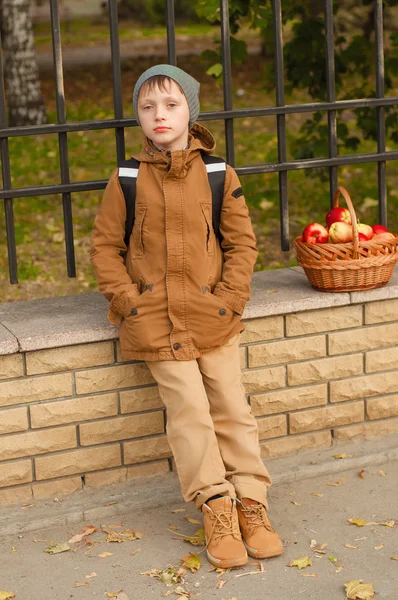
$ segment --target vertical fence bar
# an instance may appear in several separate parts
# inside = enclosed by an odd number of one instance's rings
[[[222,49],[223,77],[224,110],[232,110],[232,73],[231,62],[230,39],[229,12],[228,0],[220,0]],[[234,167],[235,164],[234,135],[233,119],[227,118],[225,122],[226,154],[227,163]]]
[[[118,23],[117,0],[108,0],[110,36],[112,71],[113,93],[114,113],[115,119],[123,119],[123,107],[122,88],[121,73],[120,50],[118,28]],[[118,164],[125,159],[125,152],[124,127],[117,127],[115,130],[117,160]]]
[[[383,30],[383,0],[376,0],[374,17],[375,23],[375,40],[376,62],[376,98],[384,98],[384,84],[385,80],[384,65]],[[379,220],[383,225],[387,226],[387,203],[386,180],[386,161],[378,161],[378,189],[379,211]],[[377,144],[378,152],[385,152],[385,111],[384,107],[376,107],[377,131]]]
[[[50,0],[53,54],[55,75],[56,93],[57,121],[61,124],[66,123],[65,99],[63,73],[61,39],[59,11],[58,0]],[[64,225],[67,266],[68,277],[76,277],[76,272],[74,248],[71,193],[62,193]],[[68,156],[67,134],[63,132],[58,134],[58,140],[60,159],[61,182],[64,184],[70,183]]]
[[[326,37],[326,70],[327,92],[327,98],[329,102],[336,102],[335,83],[335,70],[334,47],[333,12],[333,0],[324,0],[325,27]],[[328,154],[329,158],[333,158],[337,156],[337,128],[336,111],[328,111]],[[338,184],[338,174],[337,167],[333,166],[329,168],[330,205],[333,206],[333,196]]]
[[[12,284],[17,284],[18,280],[16,248],[13,207],[13,199],[5,199],[4,203],[8,258],[10,282]],[[8,138],[2,138],[0,141],[0,152],[2,168],[3,190],[11,189],[11,178],[9,154]],[[0,32],[0,128],[5,129],[7,125],[6,104],[5,99],[4,76],[2,55],[1,34]]]
[[[175,19],[174,0],[166,0],[166,17],[167,39],[168,63],[172,65],[177,66],[176,46],[175,29]]]
[[[272,0],[274,36],[275,58],[276,98],[276,105],[281,108],[285,103],[284,90],[284,70],[283,51],[281,0]],[[289,250],[289,223],[288,204],[287,181],[287,171],[281,171],[279,174],[280,216],[281,232],[281,249],[285,251]],[[277,115],[278,160],[280,162],[285,162],[287,154],[286,151],[286,131],[285,114]]]

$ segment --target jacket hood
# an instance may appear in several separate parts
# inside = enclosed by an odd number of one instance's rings
[[[149,138],[143,137],[142,149],[140,153],[133,155],[136,160],[170,168],[172,168],[176,175],[185,176],[188,170],[189,164],[198,153],[211,154],[214,152],[216,145],[215,139],[209,130],[195,122],[189,133],[188,139],[189,145],[186,150],[177,150],[171,152],[157,149]]]

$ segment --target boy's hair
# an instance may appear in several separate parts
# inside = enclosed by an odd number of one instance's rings
[[[138,94],[138,100],[143,91],[151,92],[158,87],[159,90],[167,92],[168,90],[167,84],[173,82],[177,85],[181,93],[185,96],[184,92],[182,88],[176,81],[169,77],[164,75],[154,75],[144,82],[141,87]]]

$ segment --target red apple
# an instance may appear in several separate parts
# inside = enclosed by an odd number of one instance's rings
[[[394,241],[396,240],[396,236],[393,233],[389,232],[384,232],[384,231],[374,235],[374,238],[375,240],[380,239],[388,241]]]
[[[389,232],[389,230],[384,226],[380,224],[377,224],[372,226],[372,231],[373,229],[374,234],[378,234],[384,232]]]
[[[359,223],[358,226],[358,232],[363,234],[364,235],[365,235],[368,240],[372,239],[374,235],[374,232],[371,226],[363,223]]]
[[[352,231],[352,227],[346,223],[342,222],[335,222],[330,226],[329,231],[329,240],[333,243],[346,243],[352,241],[353,235]]]
[[[359,241],[368,241],[368,239],[366,235],[360,232],[359,231],[358,236]]]
[[[335,222],[344,222],[351,225],[351,216],[349,210],[345,208],[341,207],[335,207],[328,212],[326,216],[326,223],[328,227]]]
[[[318,223],[314,222],[306,226],[303,232],[303,241],[307,243],[313,243],[311,244],[319,243],[323,243],[327,242],[328,238],[328,232],[324,226]]]

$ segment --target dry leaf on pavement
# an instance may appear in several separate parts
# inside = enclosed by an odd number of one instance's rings
[[[71,550],[71,549],[67,542],[62,543],[52,542],[51,541],[50,546],[48,546],[44,551],[47,553],[52,554],[56,554]]]
[[[340,486],[344,480],[346,478],[342,478],[336,482],[326,482],[325,485],[334,486]]]
[[[174,533],[184,539],[183,540],[183,541],[188,542],[195,546],[198,546],[205,545],[205,537],[204,530],[205,529],[201,528],[196,531],[194,536],[187,536],[187,535],[172,531],[172,533]],[[172,538],[175,539],[180,539],[178,538]]]
[[[73,587],[75,588],[88,586],[90,584],[87,582],[83,582],[85,583],[76,583]]]
[[[311,495],[318,497],[323,497],[323,494],[312,492]]]
[[[316,573],[303,573],[299,575],[302,577],[316,577],[319,575]]]
[[[350,523],[359,527],[362,527],[368,524],[365,520],[361,519],[357,519],[351,518],[347,520]]]
[[[359,473],[359,475],[358,473],[359,478],[364,479],[363,473],[364,474],[366,472],[365,469],[362,469]]]
[[[220,589],[228,582],[225,580],[221,579],[217,582],[216,587],[216,589]]]
[[[12,592],[3,591],[0,591],[0,600],[8,600],[16,597],[15,596]]]
[[[398,561],[398,556],[392,556],[391,559],[392,560]]]
[[[354,456],[354,454],[350,454],[343,453],[334,455],[333,454],[333,458],[338,459],[342,459],[352,457]]]
[[[111,598],[117,598],[118,594],[124,590],[120,589],[118,591],[114,592],[108,592],[106,593],[106,597]]]
[[[141,548],[139,548],[134,551],[130,553],[130,556],[134,556],[136,554],[141,551]]]
[[[171,510],[171,513],[174,513],[185,512],[186,509],[184,508],[179,508],[177,509]]]
[[[184,520],[185,519],[192,524],[198,524],[200,525],[201,523],[202,522],[189,516],[184,516]]]
[[[349,544],[345,544],[343,545],[347,548],[356,549],[360,549],[360,546],[357,546]]]
[[[91,577],[96,577],[97,575],[97,574],[93,572],[94,573],[91,573],[85,576],[86,579],[93,578]]]
[[[102,529],[108,534],[105,542],[119,542],[117,543],[132,541],[143,538],[143,534],[137,531],[134,531],[130,529],[125,529],[119,532],[108,530]]]
[[[307,556],[305,556],[291,561],[288,566],[292,567],[296,566],[300,569],[302,569],[312,565],[312,560]]]
[[[108,557],[113,555],[113,553],[108,552],[104,552],[98,555],[98,556],[102,558]]]
[[[199,557],[195,554],[191,552],[190,551],[189,555],[185,556],[181,559],[185,562],[183,562],[183,567],[189,568],[191,572],[195,572],[199,570],[201,565],[201,562]]]
[[[346,598],[352,600],[369,600],[373,597],[375,593],[374,589],[373,584],[361,584],[362,580],[353,580],[344,584],[346,589]]]
[[[386,474],[383,470],[379,470],[378,472],[380,476],[381,476],[385,477],[386,475]]]
[[[297,506],[301,506],[299,505],[301,504],[293,500],[290,501],[290,502],[295,505]]]
[[[87,526],[83,527],[82,531],[74,536],[69,540],[68,541],[69,544],[74,543],[80,542],[83,538],[97,531],[96,527],[89,525],[91,526]]]
[[[375,550],[379,550],[383,548],[384,546],[384,544],[380,544],[379,546],[374,547]]]

